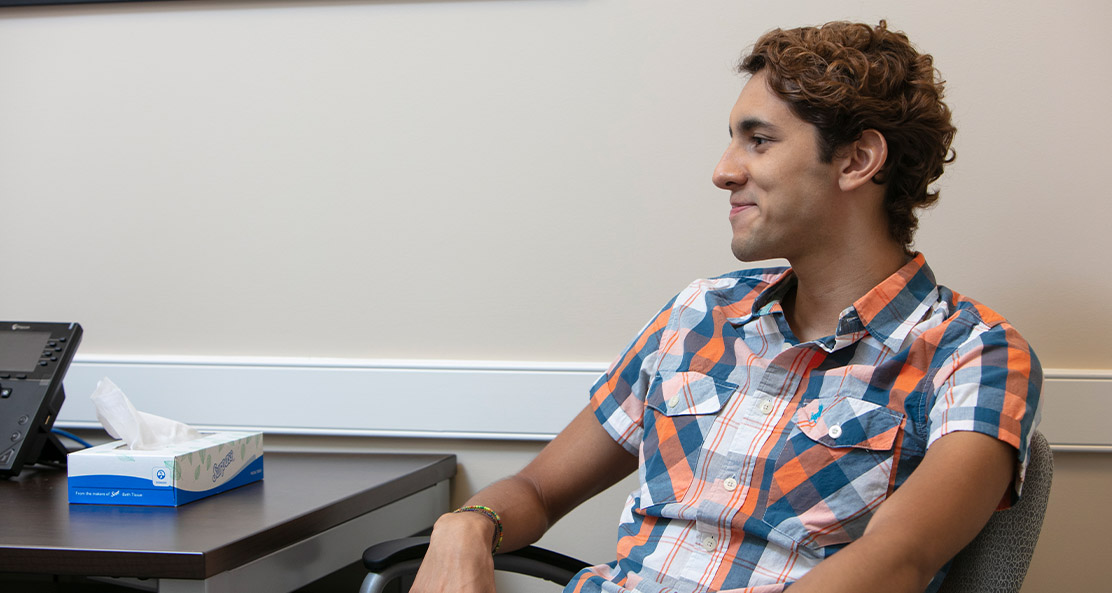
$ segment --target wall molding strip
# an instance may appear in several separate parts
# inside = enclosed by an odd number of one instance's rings
[[[56,424],[60,428],[100,428],[90,397],[99,378],[108,377],[121,388],[139,410],[185,422],[205,430],[250,428],[278,434],[422,438],[548,441],[587,403],[587,391],[608,365],[595,362],[551,362],[170,356],[78,355],[64,380],[67,398]],[[1112,452],[1112,432],[1105,419],[1112,417],[1112,370],[1046,369],[1043,420],[1040,428],[1057,451]]]

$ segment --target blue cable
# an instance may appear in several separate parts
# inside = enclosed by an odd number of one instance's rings
[[[93,445],[77,436],[71,433],[57,428],[53,428],[52,432],[62,437],[67,438],[76,442],[82,445],[86,448],[92,447]]]

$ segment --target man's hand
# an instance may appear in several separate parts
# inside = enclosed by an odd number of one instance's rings
[[[458,513],[445,515],[436,521],[427,552],[411,589],[411,593],[494,593],[494,568],[490,550],[494,529],[493,523],[486,517],[477,513]]]
[[[503,526],[502,550],[509,551],[533,544],[557,520],[576,506],[630,474],[637,466],[637,459],[611,438],[588,407],[581,412],[536,458],[517,474],[493,484],[473,496],[466,504],[488,506],[500,515]],[[494,527],[490,519],[479,513],[466,512],[441,516],[434,526],[429,548],[412,588],[413,593],[492,593],[494,589],[493,563],[491,550]]]

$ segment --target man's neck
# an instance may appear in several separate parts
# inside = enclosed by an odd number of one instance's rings
[[[840,313],[897,271],[909,260],[902,246],[886,243],[884,248],[870,247],[863,249],[850,248],[849,253],[839,253],[833,250],[801,261],[790,261],[797,280],[796,286],[785,298],[782,304],[789,324],[797,339],[804,342],[835,334]],[[854,246],[868,244],[861,241]]]

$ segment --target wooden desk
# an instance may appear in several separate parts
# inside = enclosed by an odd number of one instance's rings
[[[410,535],[429,526],[448,508],[448,480],[456,472],[455,455],[265,453],[265,480],[175,508],[68,504],[65,470],[28,468],[16,479],[0,481],[0,572],[77,575],[153,579],[141,582],[164,593],[214,593],[248,591],[291,591],[360,559],[363,549],[374,542]]]

